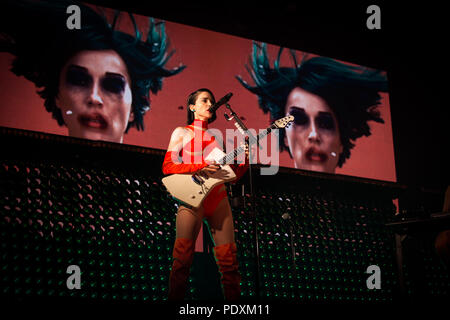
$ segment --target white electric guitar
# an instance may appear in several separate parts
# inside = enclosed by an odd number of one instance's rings
[[[215,186],[235,180],[236,176],[233,170],[227,163],[232,163],[237,156],[246,150],[244,145],[240,147],[231,152],[226,154],[221,150],[217,148],[213,149],[205,160],[210,161],[214,160],[220,165],[220,169],[213,174],[206,175],[197,173],[173,174],[162,179],[163,184],[171,195],[178,200],[197,209],[209,193]],[[254,143],[265,137],[274,129],[280,129],[284,128],[294,120],[294,116],[287,116],[276,121],[269,127],[258,135],[256,141],[249,141],[249,147]]]

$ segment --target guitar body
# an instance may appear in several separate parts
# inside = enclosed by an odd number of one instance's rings
[[[169,193],[178,200],[192,207],[199,208],[203,201],[214,187],[218,185],[236,180],[236,176],[230,165],[222,165],[220,169],[216,173],[205,176],[194,173],[178,174],[174,174],[163,178],[162,181]],[[208,156],[205,160],[215,160],[220,158],[224,154],[221,150],[216,148]]]
[[[193,173],[179,174],[173,174],[162,179],[162,181],[168,191],[173,197],[186,204],[192,207],[197,208],[201,205],[203,201],[213,188],[221,184],[235,180],[236,176],[230,165],[221,165],[221,169],[211,175],[205,176]],[[229,163],[238,155],[246,150],[241,146],[233,151],[226,155],[223,151],[217,148],[213,149],[205,159],[207,161],[215,160],[218,164]],[[290,124],[295,118],[290,115],[275,121],[271,126],[259,134],[257,138],[249,142],[249,146],[269,134],[271,130],[284,128]]]
[[[186,174],[173,174],[162,179],[163,184],[172,196],[178,200],[191,206],[197,208],[199,207],[212,189],[218,185],[235,180],[236,176],[234,172],[229,165],[225,165],[216,173],[206,178],[197,174],[188,173]]]

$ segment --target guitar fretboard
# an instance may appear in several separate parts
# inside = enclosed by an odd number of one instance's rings
[[[220,164],[223,164],[232,163],[235,158],[240,154],[245,151],[245,146],[240,146],[231,152],[227,154],[217,162]],[[255,143],[269,134],[272,130],[277,128],[276,124],[272,124],[272,125],[258,135],[256,139],[252,141],[250,138],[249,143],[249,147],[251,147],[251,145]]]

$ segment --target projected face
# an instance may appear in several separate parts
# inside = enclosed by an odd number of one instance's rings
[[[339,156],[343,149],[341,142],[338,124],[335,114],[324,100],[320,97],[298,87],[292,90],[287,98],[286,109],[286,113],[294,116],[294,124],[286,129],[287,144],[294,159],[295,167],[300,169],[324,172],[330,173],[334,173],[338,162]]]
[[[133,121],[134,116],[131,111],[132,97],[130,86],[130,79],[125,62],[114,50],[102,50],[100,51],[81,51],[68,60],[62,70],[60,77],[59,91],[55,104],[61,109],[64,121],[68,128],[68,132],[70,136],[95,140],[101,140],[122,143],[125,130],[129,121]]]

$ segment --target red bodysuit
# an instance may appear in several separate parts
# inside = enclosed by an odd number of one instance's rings
[[[215,138],[206,131],[208,127],[208,122],[201,120],[194,120],[193,123],[185,128],[194,132],[194,137],[181,149],[181,157],[182,161],[174,162],[173,159],[180,159],[180,154],[176,154],[172,151],[168,151],[165,156],[162,168],[163,174],[189,173],[193,173],[209,165],[204,160],[212,150],[216,147],[222,150]],[[227,197],[227,193],[224,183],[215,187],[204,200],[202,205],[204,209],[204,216],[211,216],[223,198]],[[247,157],[245,163],[241,164],[232,164],[230,165],[235,173],[238,180],[245,172],[248,168]]]

